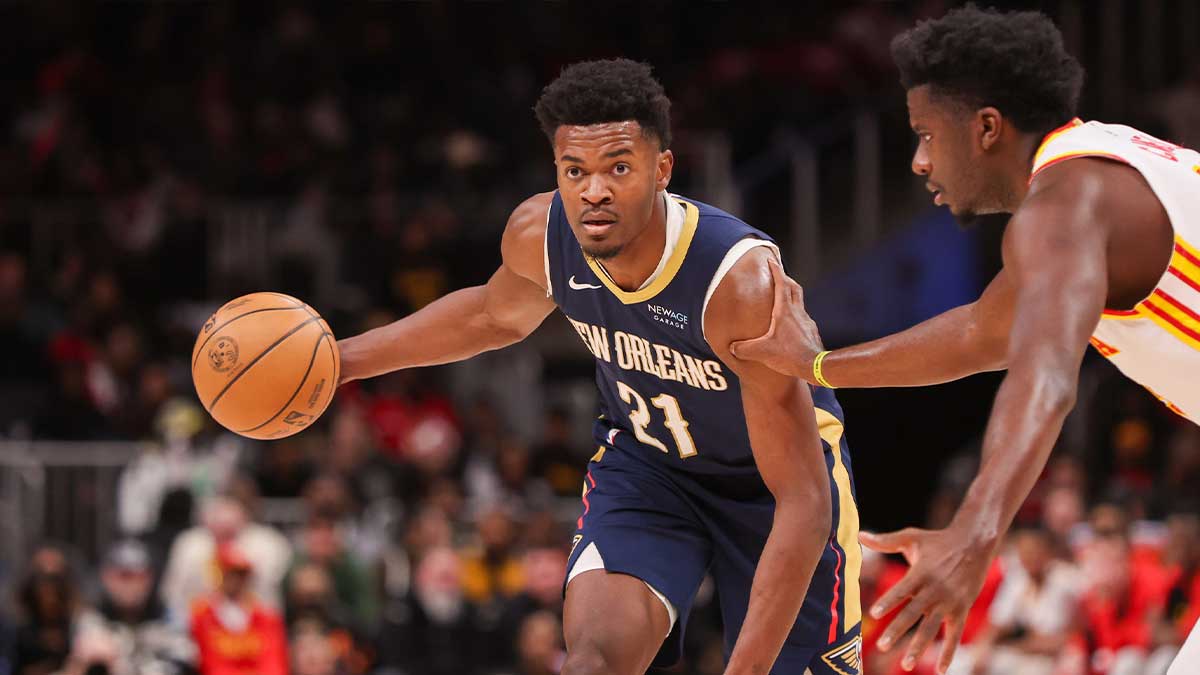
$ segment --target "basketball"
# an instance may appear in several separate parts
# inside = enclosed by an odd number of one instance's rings
[[[291,296],[268,291],[242,296],[224,305],[206,321],[197,338],[192,355],[192,373],[195,389],[205,408],[216,421],[233,432],[253,439],[278,439],[295,434],[314,423],[329,405],[339,378],[340,361],[335,339],[328,325],[311,307]]]

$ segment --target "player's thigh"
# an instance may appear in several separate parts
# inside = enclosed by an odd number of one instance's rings
[[[566,675],[601,673],[640,675],[648,669],[670,629],[670,619],[665,605],[642,580],[628,575],[594,568],[573,578],[567,588],[564,611],[564,633],[568,656],[562,672]]]

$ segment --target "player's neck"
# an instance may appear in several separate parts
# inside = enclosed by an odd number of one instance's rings
[[[1011,161],[1008,162],[1009,168],[1005,171],[1006,179],[1006,185],[1004,211],[1008,213],[1014,213],[1028,194],[1030,177],[1032,172],[1034,157],[1041,143],[1041,138],[1028,134],[1022,134],[1015,142]]]
[[[649,223],[639,236],[633,240],[614,258],[603,261],[602,265],[614,283],[623,290],[630,292],[638,290],[655,271],[663,255],[666,244],[666,206],[662,193],[657,193]]]

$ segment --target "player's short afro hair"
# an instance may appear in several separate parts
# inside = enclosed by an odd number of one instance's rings
[[[564,125],[586,125],[633,120],[639,123],[644,133],[658,138],[660,151],[668,148],[671,140],[670,119],[670,103],[661,84],[654,78],[649,65],[626,59],[610,59],[579,62],[566,67],[555,80],[545,87],[534,108],[542,129],[552,144],[557,128]]]
[[[1075,117],[1084,72],[1078,61],[1066,52],[1060,31],[1047,16],[1037,12],[1002,12],[968,5],[949,12],[940,19],[923,21],[894,39],[890,47],[904,87],[908,90],[928,83],[935,94],[954,98],[971,107],[994,106],[1020,130],[1033,133],[1047,133]]]

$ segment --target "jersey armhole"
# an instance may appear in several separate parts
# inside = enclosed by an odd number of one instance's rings
[[[550,223],[553,206],[553,199],[546,213],[546,224],[543,241],[543,259],[546,284],[545,292],[547,297],[553,297],[553,287],[551,279],[550,267],[549,244]]]
[[[1068,151],[1052,157],[1043,162],[1032,171],[1028,182],[1031,185],[1033,181],[1041,172],[1050,167],[1072,159],[1085,158],[1096,158],[1112,160],[1127,165],[1132,165],[1129,161],[1123,157],[1107,152],[1096,150],[1080,150],[1076,151]]]
[[[708,340],[705,331],[705,320],[708,303],[723,279],[737,262],[742,257],[751,250],[760,246],[770,247],[778,260],[780,256],[778,246],[769,240],[748,236],[735,243],[728,251],[714,274],[706,291],[703,302],[700,323],[701,334],[707,344]]]

